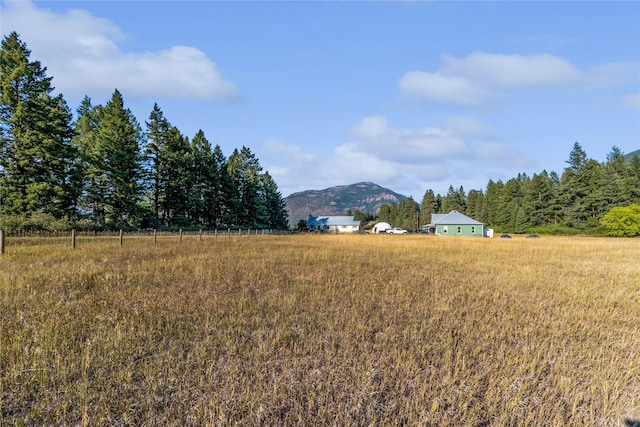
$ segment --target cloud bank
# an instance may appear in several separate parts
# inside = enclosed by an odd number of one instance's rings
[[[303,181],[308,188],[319,189],[361,181],[372,181],[419,199],[427,188],[443,194],[452,182],[477,188],[473,183],[482,182],[484,186],[490,178],[496,178],[496,171],[517,171],[534,165],[533,161],[518,151],[506,148],[496,140],[495,133],[491,127],[471,117],[451,116],[440,124],[416,129],[397,128],[391,127],[384,116],[369,116],[351,127],[348,141],[336,147],[330,155],[324,158],[305,152],[301,146],[287,144],[278,140],[269,140],[262,148],[261,158],[266,159],[269,171],[274,177],[285,195],[300,190],[299,183]]]
[[[398,86],[402,92],[412,97],[434,103],[474,108],[491,107],[502,101],[512,90],[532,88],[599,88],[624,84],[637,80],[638,64],[634,62],[606,64],[582,71],[564,58],[548,54],[526,55],[513,55],[479,52],[474,52],[463,58],[457,58],[450,55],[443,55],[438,69],[434,71],[408,71],[398,81]]]
[[[132,96],[172,99],[189,99],[220,102],[227,102],[239,96],[236,85],[222,76],[215,63],[211,61],[203,51],[191,46],[172,46],[159,51],[129,52],[121,47],[128,38],[121,29],[107,20],[96,17],[84,10],[72,9],[63,14],[57,14],[49,10],[38,7],[29,1],[4,1],[2,5],[3,32],[16,31],[32,52],[32,60],[38,60],[49,69],[47,74],[54,77],[54,85],[64,94],[73,96],[110,94],[115,88]]]

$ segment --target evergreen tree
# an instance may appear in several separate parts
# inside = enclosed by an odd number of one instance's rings
[[[190,225],[189,213],[190,209],[190,199],[193,181],[192,176],[192,152],[188,139],[175,127],[171,126],[168,131],[166,143],[161,149],[160,178],[160,208],[163,218],[167,225],[180,226]]]
[[[199,130],[191,142],[191,148],[193,159],[193,184],[191,206],[192,211],[191,216],[199,224],[210,227],[214,224],[212,220],[213,201],[215,192],[215,165],[211,146],[209,142],[206,138],[203,131]]]
[[[105,223],[112,226],[135,226],[136,224],[142,189],[141,182],[142,175],[141,154],[140,148],[142,139],[142,130],[130,110],[125,108],[121,93],[116,88],[109,102],[101,109],[99,126],[96,131],[96,146],[92,160],[93,164],[102,172],[100,179],[104,191],[98,195],[98,202],[105,207]]]
[[[397,211],[395,226],[409,230],[414,230],[419,227],[418,223],[419,207],[418,203],[411,197],[409,197],[401,201],[398,206],[398,213]]]
[[[262,190],[265,201],[267,217],[267,221],[265,225],[270,229],[284,230],[288,228],[288,213],[286,208],[286,204],[279,191],[275,182],[267,171],[262,176]]]
[[[208,210],[210,225],[217,227],[223,224],[234,224],[234,211],[232,208],[232,202],[236,193],[236,189],[232,185],[232,181],[228,170],[227,161],[219,145],[216,145],[213,151],[211,170],[211,184],[212,196],[211,203]]]
[[[391,223],[392,219],[391,218],[391,209],[390,205],[386,204],[382,204],[384,205],[381,205],[380,210],[378,214],[378,221],[380,222],[384,222]]]
[[[490,179],[486,187],[485,200],[480,221],[489,226],[497,226],[498,209],[497,209],[502,190],[504,186],[501,181],[495,182]]]
[[[77,168],[79,152],[71,142],[73,134],[71,113],[62,95],[52,96],[51,77],[46,77],[46,69],[37,61],[29,62],[30,52],[16,33],[12,32],[2,40],[0,54],[0,211],[7,214],[29,215],[35,212],[47,212],[58,218],[65,216],[73,216],[80,191]]]
[[[569,160],[565,162],[569,165],[568,169],[572,171],[574,175],[580,175],[585,164],[587,160],[587,154],[579,143],[575,141],[573,148],[570,153]]]
[[[446,195],[442,200],[441,209],[443,213],[448,213],[455,210],[463,214],[466,210],[466,200],[465,191],[461,185],[457,191],[451,184]]]
[[[513,230],[514,233],[525,233],[530,224],[526,214],[525,209],[521,206],[517,206],[515,216]]]
[[[556,198],[554,183],[545,169],[541,174],[535,174],[528,185],[525,190],[523,205],[531,225],[540,226],[550,224],[554,218],[553,206],[555,202]]]
[[[625,180],[625,190],[628,195],[630,203],[635,204],[640,204],[640,156],[636,155],[631,158],[628,167],[628,174]]]
[[[99,124],[100,108],[92,106],[91,99],[87,96],[85,96],[76,110],[78,118],[74,124],[75,134],[74,139],[74,143],[78,148],[80,152],[80,156],[79,169],[82,173],[81,188],[82,190],[79,203],[81,211],[90,218],[95,225],[99,224],[104,218],[104,207],[98,204],[100,199],[101,187],[98,183],[103,172],[91,161],[95,154],[97,129]]]
[[[260,198],[261,174],[262,168],[259,164],[258,160],[248,147],[243,146],[239,152],[236,148],[227,161],[227,167],[234,192],[232,196],[232,205],[234,214],[234,223],[242,227],[257,227],[264,226],[267,214],[264,198]]]
[[[586,227],[587,214],[584,204],[584,198],[588,194],[587,181],[585,173],[585,166],[587,162],[586,152],[582,148],[578,142],[575,142],[569,158],[566,162],[569,166],[564,171],[561,178],[561,185],[560,198],[563,209],[563,221],[570,227],[582,229]]]
[[[484,195],[482,191],[474,190],[470,190],[467,196],[465,204],[466,206],[466,211],[462,213],[468,216],[475,219],[482,217],[483,203]]]
[[[628,167],[627,162],[622,151],[615,145],[607,156],[607,160],[601,172],[599,182],[595,183],[597,189],[603,200],[602,208],[598,213],[598,220],[613,207],[629,204],[631,201],[631,192],[627,187]]]
[[[498,203],[495,220],[495,225],[506,231],[514,232],[516,221],[516,216],[519,208],[523,205],[524,193],[524,188],[529,179],[525,174],[518,174],[518,176],[507,181],[504,186],[498,199]]]
[[[432,214],[437,213],[437,207],[436,198],[433,190],[429,189],[425,193],[423,197],[421,206],[420,217],[421,226],[430,223]]]
[[[154,103],[153,109],[149,117],[149,121],[145,122],[147,127],[146,136],[147,141],[144,148],[147,177],[152,209],[152,213],[156,220],[160,220],[161,176],[160,174],[162,169],[161,158],[161,152],[164,148],[170,127],[171,127],[157,103]]]

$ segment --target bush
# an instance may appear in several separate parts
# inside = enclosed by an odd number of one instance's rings
[[[606,234],[610,236],[623,237],[629,237],[640,236],[640,205],[631,205],[627,207],[617,207],[613,208],[602,218],[601,223],[602,227],[606,230]]]

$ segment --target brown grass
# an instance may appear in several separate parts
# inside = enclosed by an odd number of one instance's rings
[[[126,239],[122,248],[116,239],[80,239],[74,252],[66,240],[45,240],[29,245],[9,240],[6,253],[0,257],[0,424],[13,425],[470,425],[626,425],[640,419],[640,241],[602,238],[476,239],[411,236],[300,235],[186,238],[161,238],[155,246],[149,238]]]

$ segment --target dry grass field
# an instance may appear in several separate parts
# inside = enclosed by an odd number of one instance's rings
[[[640,421],[640,239],[544,237],[540,239],[477,239],[374,235],[295,235],[291,236],[187,237],[180,244],[176,238],[129,238],[121,248],[116,239],[80,238],[74,251],[67,240],[8,239],[6,253],[0,257],[0,425],[152,425],[455,426],[631,426]]]

